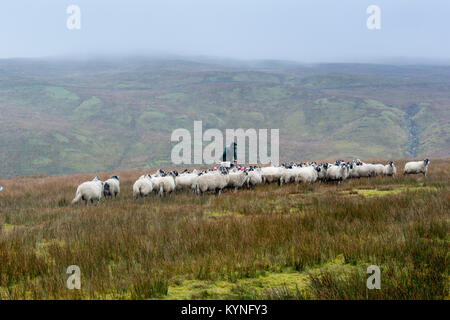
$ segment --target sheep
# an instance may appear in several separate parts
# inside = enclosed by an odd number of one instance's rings
[[[248,173],[247,184],[247,188],[255,187],[257,185],[262,183],[262,181],[261,168],[255,168],[251,166],[249,170],[247,171]]]
[[[362,163],[361,164],[356,166],[356,173],[358,176],[359,177],[369,177],[374,176],[375,172],[374,173],[374,168],[372,164],[368,164]]]
[[[325,181],[327,178],[327,174],[328,164],[326,163],[321,163],[318,167],[322,169],[319,172],[318,170],[318,175],[317,179],[323,181]]]
[[[143,175],[134,183],[133,188],[133,195],[135,198],[144,197],[148,196],[153,190],[153,186],[150,175],[146,174],[147,175]]]
[[[393,161],[388,161],[390,162],[386,165],[384,167],[383,171],[383,175],[388,176],[395,176],[397,172],[395,165]]]
[[[104,192],[103,190],[104,196],[105,198],[110,197],[112,198],[112,196],[117,197],[117,196],[120,192],[120,186],[119,177],[117,176],[112,176],[112,177],[104,182]]]
[[[94,200],[97,200],[97,205],[101,199],[103,188],[103,182],[96,176],[92,181],[88,181],[83,183],[78,186],[75,197],[72,201],[72,204],[77,204],[80,200],[84,200],[87,207],[89,201],[92,204]]]
[[[195,189],[198,195],[202,194],[208,191],[215,191],[217,195],[220,195],[222,190],[228,185],[229,177],[226,169],[224,168],[219,169],[221,170],[206,173],[204,174],[200,174],[197,179]]]
[[[417,161],[407,162],[404,167],[404,171],[403,173],[404,175],[409,174],[417,174],[422,173],[426,177],[428,166],[431,160],[427,159],[422,160],[424,161]]]
[[[161,197],[171,193],[176,190],[175,189],[175,181],[174,176],[176,176],[177,175],[173,173],[175,172],[169,172],[171,173],[167,174],[161,170],[154,175],[150,177],[153,185],[153,189],[155,193],[156,193]]]
[[[337,165],[336,164],[329,166],[327,170],[327,180],[330,181],[339,181],[339,183],[347,178],[348,174],[349,166],[345,163]]]
[[[383,175],[385,167],[383,164],[374,164],[372,165],[373,171],[373,176]]]
[[[299,182],[306,183],[312,183],[316,182],[318,178],[318,174],[322,169],[319,167],[309,166],[305,166],[307,167],[302,167],[297,169],[297,174],[295,178],[295,182],[298,184]]]
[[[237,170],[239,171],[235,171],[229,172],[228,176],[228,180],[227,187],[229,188],[233,188],[236,193],[239,187],[240,189],[247,181],[248,177],[248,173],[247,171]]]
[[[270,166],[272,167],[265,167],[261,168],[262,178],[264,183],[268,183],[277,182],[280,184],[281,181],[280,181],[282,173],[282,168],[280,167],[276,167]]]
[[[349,169],[348,178],[360,178],[360,176],[359,167],[363,165],[358,158],[357,160],[353,160]]]
[[[175,177],[175,182],[176,186],[175,187],[176,191],[186,190],[193,189],[193,187],[198,176],[198,171],[194,169],[192,173],[189,173],[189,172],[185,170],[184,172],[179,175]]]
[[[300,167],[292,167],[290,164],[289,166],[281,167],[281,173],[279,182],[280,186],[296,181],[296,178],[298,173],[298,169],[300,169]]]

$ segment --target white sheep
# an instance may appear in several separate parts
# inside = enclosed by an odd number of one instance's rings
[[[72,204],[77,204],[80,200],[84,200],[87,207],[89,201],[90,202],[93,203],[94,200],[97,200],[97,205],[100,200],[102,195],[103,187],[103,182],[96,176],[92,181],[88,181],[83,183],[78,186],[75,197],[72,202]]]
[[[281,173],[279,183],[281,187],[283,184],[287,184],[293,182],[297,180],[298,170],[300,167],[292,167],[285,168],[287,167],[281,167]]]
[[[247,188],[255,187],[257,185],[262,183],[262,181],[261,168],[251,168],[248,172],[247,184]]]
[[[382,175],[384,171],[384,165],[382,164],[372,164],[371,167],[372,172],[372,176],[375,176]]]
[[[143,175],[134,183],[133,188],[133,195],[135,198],[144,197],[148,196],[153,190],[153,185],[149,174],[145,174],[147,175]]]
[[[152,176],[151,175],[151,179],[153,186],[153,190],[161,197],[166,195],[174,191],[175,191],[175,180],[172,173],[167,174],[159,172]]]
[[[304,167],[297,168],[297,174],[295,178],[295,182],[298,184],[299,182],[304,183],[313,183],[317,181],[318,177],[318,172],[322,170],[320,167],[308,166]]]
[[[344,180],[348,177],[349,171],[349,167],[344,163],[338,165],[334,164],[328,167],[327,172],[327,180],[332,181],[338,181],[340,182]]]
[[[234,188],[234,191],[237,192],[237,190],[243,186],[247,181],[248,177],[248,172],[240,170],[236,170],[228,173],[228,180],[227,187],[230,188]]]
[[[114,176],[104,182],[104,188],[103,186],[104,192],[103,190],[104,196],[105,198],[114,196],[115,198],[120,192],[120,185],[119,178],[118,176]]]
[[[221,170],[219,171],[215,171],[202,174],[197,178],[196,183],[196,194],[202,194],[208,191],[215,191],[217,195],[220,195],[222,190],[228,185],[229,177],[225,170]]]
[[[408,162],[406,163],[404,169],[404,175],[409,174],[416,174],[423,173],[424,176],[426,176],[428,167],[430,160],[426,159],[422,161],[418,161]]]
[[[269,183],[276,182],[280,183],[280,181],[282,173],[282,168],[280,167],[275,167],[271,166],[269,167],[265,167],[261,168],[261,172],[263,181],[265,183]]]
[[[386,176],[395,176],[397,172],[395,165],[393,161],[391,161],[386,165],[384,167],[383,174]]]
[[[375,171],[373,166],[372,164],[360,163],[362,164],[355,166],[356,170],[355,174],[359,177],[370,177],[375,175]]]
[[[175,177],[175,187],[177,191],[185,190],[189,190],[193,189],[195,183],[198,176],[198,171],[194,169],[192,173],[186,172],[182,173],[179,175]]]

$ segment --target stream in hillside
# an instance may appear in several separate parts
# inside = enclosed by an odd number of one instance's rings
[[[420,108],[417,104],[412,104],[407,108],[406,113],[406,129],[408,134],[408,138],[407,151],[410,155],[410,156],[415,157],[417,156],[417,149],[419,145],[419,128],[417,124],[413,119],[414,116],[419,112]]]

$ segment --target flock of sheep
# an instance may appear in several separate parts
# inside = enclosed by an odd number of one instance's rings
[[[349,178],[372,177],[380,175],[395,176],[397,171],[394,162],[390,161],[386,165],[365,163],[358,159],[348,162],[339,159],[334,163],[290,163],[279,166],[259,167],[260,166],[238,167],[233,165],[229,168],[221,166],[202,171],[196,169],[192,171],[186,170],[180,173],[176,171],[166,172],[160,169],[154,174],[144,174],[133,184],[133,194],[135,198],[145,197],[153,193],[164,196],[173,192],[186,191],[192,191],[198,195],[208,192],[214,192],[220,196],[222,189],[232,189],[236,192],[240,187],[252,188],[259,184],[276,182],[280,185],[292,183],[313,183],[317,181],[338,181],[338,183]],[[73,205],[83,199],[87,206],[89,202],[99,201],[102,195],[106,198],[116,196],[120,193],[119,176],[114,176],[103,182],[97,177],[78,186],[75,197],[72,202]],[[416,161],[405,163],[403,174],[417,174],[421,173],[426,176],[428,166],[430,162],[428,158],[422,161]]]

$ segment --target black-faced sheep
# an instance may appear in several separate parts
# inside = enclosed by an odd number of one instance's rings
[[[227,170],[224,168],[220,168],[219,170],[205,173],[199,175],[196,181],[196,185],[195,189],[197,194],[202,194],[208,191],[215,191],[216,195],[220,195],[222,190],[228,185],[229,178]]]
[[[422,161],[418,161],[408,162],[406,163],[404,169],[404,174],[418,174],[423,173],[424,176],[426,176],[428,167],[430,160],[426,159]]]
[[[389,161],[389,163],[388,164],[384,166],[383,174],[386,176],[395,176],[397,172],[395,165],[393,161]]]
[[[111,197],[114,195],[114,197],[118,197],[117,196],[120,192],[120,185],[119,178],[118,176],[114,176],[104,182],[104,191],[103,191],[105,199],[106,198]]]

